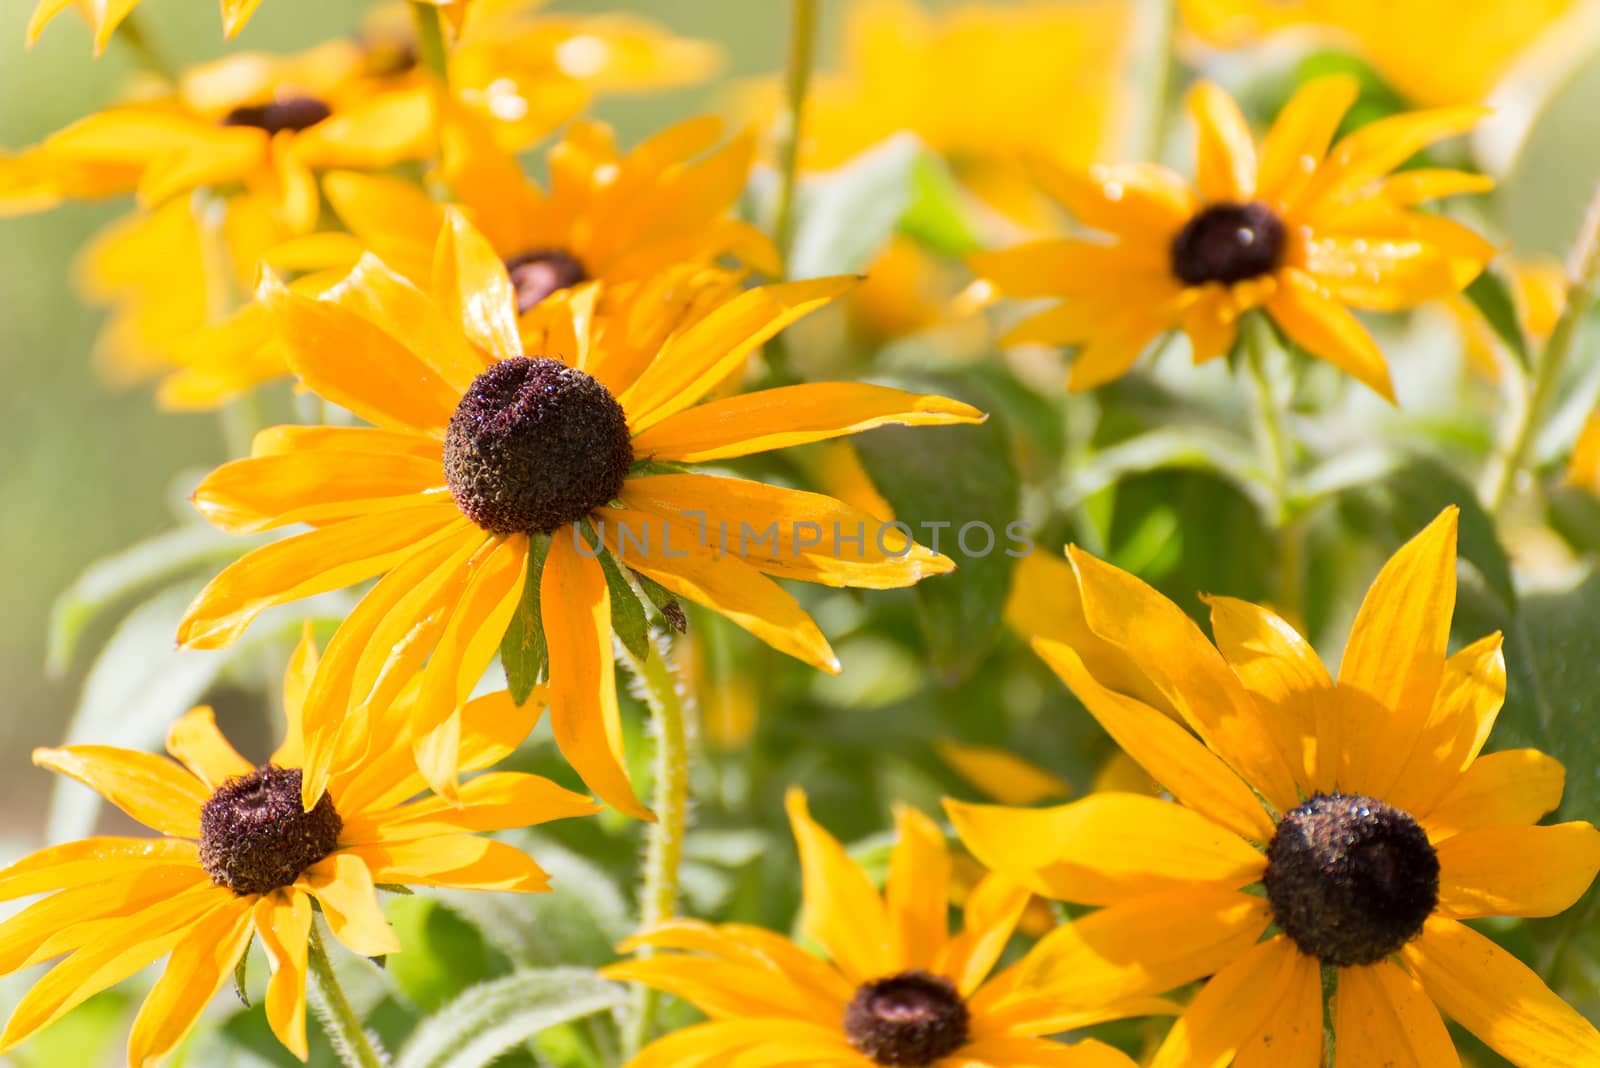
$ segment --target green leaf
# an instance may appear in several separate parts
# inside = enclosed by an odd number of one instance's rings
[[[473,983],[487,979],[494,974],[484,932],[438,900],[420,896],[389,904],[386,913],[405,951],[388,958],[388,972],[399,989],[424,1012],[434,1012]]]
[[[1509,286],[1498,273],[1485,268],[1464,292],[1466,296],[1525,370],[1531,369],[1531,358]]]
[[[85,629],[112,605],[140,591],[204,567],[233,559],[262,542],[228,535],[205,525],[194,524],[165,532],[94,562],[53,602],[50,615],[47,650],[47,672],[57,676],[68,668]]]
[[[643,592],[660,614],[665,623],[678,633],[683,634],[687,632],[688,622],[686,613],[674,594],[641,572],[630,569],[633,580]]]
[[[1020,513],[1020,481],[1011,452],[1009,436],[999,417],[980,425],[936,427],[886,427],[853,438],[867,472],[900,521],[910,527],[917,541],[950,555],[957,565],[957,573],[923,580],[915,588],[919,622],[933,663],[943,684],[953,685],[972,673],[998,635],[1016,559],[1007,550],[1020,551],[1006,530]],[[915,383],[910,389],[948,394],[986,408],[982,392],[948,377]],[[970,537],[968,553],[961,546],[962,536]]]
[[[911,173],[912,185],[911,202],[899,222],[899,231],[934,252],[951,257],[960,257],[978,249],[982,243],[968,222],[963,193],[946,163],[929,152],[916,157]]]
[[[898,134],[857,156],[842,167],[802,182],[796,193],[794,238],[788,268],[791,277],[804,278],[859,272],[867,267],[887,242],[913,202],[914,176],[917,163],[927,150],[913,134]]]
[[[1077,503],[1133,475],[1163,470],[1196,470],[1215,474],[1237,487],[1268,517],[1276,507],[1255,453],[1247,440],[1225,430],[1199,425],[1184,425],[1153,429],[1095,451],[1073,473],[1070,503]]]
[[[245,952],[240,955],[233,972],[234,989],[239,1000],[246,1009],[252,1005],[248,993],[248,976],[249,944],[248,942]]]
[[[649,628],[643,605],[609,550],[603,550],[598,557],[607,582],[611,604],[613,631],[633,656],[642,661],[648,657],[650,651]]]
[[[507,1052],[525,1044],[545,1030],[598,1013],[619,1008],[626,999],[625,987],[603,980],[585,968],[529,969],[474,986],[420,1024],[396,1059],[394,1068],[483,1068]]]
[[[541,535],[530,537],[528,569],[522,596],[501,643],[501,659],[512,699],[519,705],[526,702],[546,668],[547,648],[540,609],[540,584],[544,563],[550,547],[550,537]]]
[[[1459,506],[1458,555],[1472,564],[1505,607],[1514,609],[1517,598],[1509,558],[1499,541],[1494,521],[1483,508],[1473,487],[1449,468],[1430,458],[1413,458],[1388,476],[1383,485],[1398,536],[1407,539],[1419,531],[1449,505]]]

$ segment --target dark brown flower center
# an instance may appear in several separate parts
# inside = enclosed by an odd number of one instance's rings
[[[1286,229],[1280,218],[1265,203],[1221,203],[1207,207],[1188,222],[1173,241],[1170,254],[1173,273],[1188,286],[1212,283],[1233,284],[1271,273],[1279,267],[1286,239]]]
[[[515,290],[519,314],[524,314],[557,291],[577,285],[587,280],[589,276],[583,264],[567,251],[557,248],[542,248],[528,251],[507,260],[505,264]]]
[[[313,97],[294,96],[280,99],[264,105],[251,105],[236,107],[223,118],[222,125],[254,127],[273,135],[283,131],[299,132],[316,125],[329,118],[332,113],[327,104]]]
[[[879,1065],[926,1067],[962,1048],[969,1038],[970,1014],[956,987],[947,979],[914,969],[861,985],[846,1008],[843,1024],[850,1045]]]
[[[443,454],[447,483],[460,510],[482,528],[496,534],[547,533],[581,519],[618,496],[634,456],[624,411],[600,381],[553,359],[518,357],[500,361],[473,380],[448,425]]]
[[[1283,817],[1268,849],[1264,882],[1275,920],[1303,952],[1333,966],[1370,965],[1390,955],[1416,936],[1438,903],[1440,862],[1424,831],[1409,814],[1366,796],[1316,795]]]
[[[324,794],[310,813],[303,810],[301,798],[302,775],[300,769],[267,765],[223,782],[201,809],[200,863],[214,883],[242,895],[263,894],[292,884],[304,871],[336,850],[343,823],[329,796]]]

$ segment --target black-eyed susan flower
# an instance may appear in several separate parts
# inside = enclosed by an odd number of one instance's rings
[[[1180,10],[1187,26],[1209,43],[1226,48],[1243,48],[1285,31],[1308,32],[1336,45],[1352,47],[1399,91],[1416,104],[1432,106],[1482,103],[1514,62],[1553,28],[1560,18],[1580,6],[1573,0],[1475,0],[1465,5],[1447,0],[1408,0],[1403,5],[1377,0],[1183,0]],[[1428,41],[1427,49],[1418,49],[1418,41]]]
[[[463,783],[458,806],[430,795],[402,744],[419,688],[411,687],[393,707],[372,718],[364,759],[329,777],[326,795],[308,812],[301,803],[302,753],[297,722],[318,658],[308,638],[292,657],[284,688],[289,727],[282,745],[259,767],[242,757],[217,730],[210,708],[194,708],[171,728],[165,757],[92,744],[34,751],[34,763],[82,782],[161,837],[98,837],[52,846],[0,870],[0,900],[46,895],[0,925],[0,973],[63,957],[22,997],[0,1037],[0,1049],[9,1050],[93,995],[168,955],[168,964],[140,1010],[129,1039],[128,1063],[138,1068],[157,1062],[184,1038],[257,936],[272,963],[264,1010],[275,1036],[302,1061],[307,1057],[305,1015],[308,945],[315,904],[336,939],[354,953],[376,957],[402,949],[384,917],[375,888],[383,884],[517,892],[545,891],[549,878],[529,856],[479,833],[595,812],[593,802],[538,776],[490,770]],[[540,706],[518,706],[503,692],[469,701],[461,713],[461,768],[484,770],[510,754],[532,727]]]
[[[675,333],[643,363],[613,361],[591,344],[587,303],[574,299],[531,349],[519,334],[515,292],[498,252],[458,213],[450,212],[440,236],[431,296],[371,256],[318,300],[277,287],[265,295],[296,374],[306,387],[374,424],[370,427],[276,427],[257,436],[253,456],[213,471],[194,492],[196,507],[224,530],[246,532],[304,523],[316,528],[248,554],[203,589],[180,625],[180,643],[201,649],[228,645],[266,607],[384,575],[334,636],[308,701],[306,804],[315,803],[344,729],[358,728],[363,710],[382,706],[426,657],[416,757],[426,779],[447,794],[455,791],[459,705],[479,681],[529,585],[547,640],[552,727],[562,751],[597,794],[626,811],[644,816],[621,767],[607,573],[579,533],[588,524],[615,558],[680,597],[720,612],[780,650],[834,672],[837,660],[814,622],[770,576],[866,589],[905,586],[954,566],[889,525],[822,495],[653,466],[718,460],[842,436],[888,423],[941,424],[981,421],[981,412],[955,401],[868,385],[817,383],[697,403],[775,332],[846,290],[852,280],[832,278],[768,286],[740,293]]]
[[[1040,151],[1080,167],[1102,157],[1123,121],[1124,75],[1134,23],[1126,4],[1115,2],[1066,3],[1042,0],[1007,6],[961,4],[935,14],[917,0],[864,0],[847,6],[841,71],[818,74],[807,95],[802,165],[808,169],[833,169],[899,131],[909,130],[950,161],[962,183],[991,206],[1026,224],[1044,225],[1049,215],[1018,159],[1025,151]],[[750,115],[771,121],[782,107],[782,87],[775,80],[746,87],[742,102]]]
[[[793,789],[787,806],[802,865],[802,934],[826,954],[821,959],[779,934],[746,925],[677,920],[640,933],[621,949],[678,950],[611,966],[603,974],[648,985],[684,998],[712,1019],[654,1042],[629,1063],[629,1068],[676,1068],[688,1065],[803,1064],[819,1068],[868,1068],[873,1065],[1009,1068],[1133,1068],[1126,1055],[1095,1041],[1066,1046],[1044,1036],[1120,1017],[1172,1011],[1166,1003],[1133,994],[1114,968],[1092,966],[1049,987],[1035,982],[1030,957],[990,977],[1030,898],[1030,892],[1002,877],[985,877],[966,898],[964,929],[952,935],[948,916],[952,866],[941,830],[922,813],[903,807],[896,814],[897,836],[884,893],[879,894],[865,872],[809,814],[803,793]]]
[[[1446,654],[1456,590],[1456,513],[1452,508],[1396,553],[1378,575],[1358,614],[1336,679],[1294,628],[1263,608],[1228,598],[1210,598],[1215,647],[1183,611],[1134,577],[1071,549],[1071,588],[1060,591],[1070,611],[1054,633],[1087,632],[1090,641],[1040,636],[1034,646],[1114,738],[1175,800],[1106,792],[1055,809],[1029,810],[949,803],[957,832],[985,864],[1047,896],[1104,907],[1084,919],[1174,985],[1212,975],[1165,1040],[1153,1068],[1236,1063],[1318,1068],[1324,1049],[1324,995],[1331,993],[1337,1066],[1391,1065],[1448,1068],[1461,1064],[1440,1010],[1520,1068],[1600,1064],[1600,1033],[1525,965],[1464,922],[1486,916],[1549,916],[1565,910],[1587,890],[1600,867],[1600,833],[1586,821],[1536,826],[1561,800],[1564,773],[1557,761],[1529,748],[1480,755],[1506,693],[1499,634]],[[1069,941],[1045,972],[1072,967],[1082,948]],[[1151,938],[1153,916],[1171,937]]]
[[[1373,122],[1328,148],[1358,89],[1354,79],[1336,76],[1309,81],[1286,106],[1258,149],[1234,100],[1214,84],[1201,83],[1189,94],[1189,109],[1199,129],[1196,187],[1157,164],[1073,168],[1034,156],[1034,170],[1042,186],[1097,236],[1042,240],[970,257],[973,268],[999,295],[1060,301],[1015,325],[1004,340],[1078,346],[1068,381],[1071,389],[1088,389],[1122,376],[1156,338],[1180,328],[1189,336],[1197,363],[1229,352],[1243,314],[1260,308],[1309,355],[1328,361],[1391,400],[1394,395],[1384,354],[1350,309],[1399,310],[1461,291],[1495,253],[1491,245],[1468,228],[1438,215],[1411,209],[1439,196],[1485,191],[1493,183],[1486,177],[1453,170],[1393,170],[1425,146],[1473,127],[1484,112],[1463,106],[1403,114]]]

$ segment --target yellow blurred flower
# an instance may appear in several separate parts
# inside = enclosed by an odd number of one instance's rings
[[[1541,345],[1552,333],[1565,305],[1568,278],[1564,266],[1558,261],[1542,259],[1526,260],[1502,257],[1499,264],[1509,285],[1520,329],[1531,346]],[[1471,301],[1461,294],[1446,299],[1444,304],[1460,333],[1465,354],[1473,367],[1492,381],[1499,381],[1507,355],[1504,350],[1504,342]]]
[[[1104,236],[1042,240],[970,257],[975,272],[1000,295],[1061,301],[1011,328],[1005,342],[1077,345],[1068,387],[1086,390],[1123,376],[1153,341],[1176,328],[1188,334],[1197,363],[1223,355],[1234,345],[1241,315],[1259,307],[1297,344],[1393,400],[1393,391],[1383,352],[1349,309],[1396,310],[1452,295],[1471,283],[1495,249],[1467,227],[1413,207],[1440,196],[1485,191],[1492,180],[1472,173],[1433,169],[1390,172],[1428,144],[1471,128],[1484,114],[1479,108],[1454,108],[1403,114],[1376,121],[1328,148],[1341,120],[1358,93],[1355,80],[1336,76],[1311,81],[1287,104],[1258,150],[1237,104],[1218,86],[1202,82],[1189,94],[1189,109],[1198,126],[1197,189],[1159,165],[1145,163],[1077,169],[1035,156],[1034,171],[1042,185],[1084,225]]]
[[[1208,42],[1228,49],[1247,46],[1284,29],[1308,29],[1357,52],[1408,100],[1425,107],[1483,102],[1513,62],[1576,4],[1576,0],[1385,0],[1182,0],[1181,11],[1186,24]]]
[[[1337,969],[1334,1039],[1342,1063],[1452,1066],[1460,1063],[1440,1010],[1521,1068],[1600,1063],[1600,1033],[1517,959],[1463,922],[1483,916],[1554,916],[1582,896],[1600,869],[1600,833],[1587,822],[1535,825],[1560,803],[1565,772],[1553,758],[1525,748],[1480,755],[1505,696],[1506,676],[1498,633],[1447,654],[1456,590],[1457,511],[1449,509],[1394,555],[1376,578],[1356,618],[1336,680],[1293,627],[1264,608],[1229,598],[1209,597],[1215,647],[1181,609],[1132,576],[1076,550],[1068,550],[1073,580],[1064,598],[1076,605],[1090,642],[1040,635],[1033,646],[1112,736],[1177,802],[1109,792],[1043,811],[947,802],[960,839],[989,867],[1048,897],[1101,907],[1076,924],[1096,923],[1098,952],[1162,977],[1164,988],[1211,977],[1169,1034],[1151,1068],[1250,1063],[1316,1068],[1323,1063],[1324,969]],[[1056,960],[1042,954],[1040,974],[1069,974],[1080,965],[1071,945]]]
[[[491,771],[465,782],[454,807],[433,796],[411,801],[426,788],[401,744],[415,688],[373,723],[369,757],[329,778],[326,796],[309,813],[300,804],[303,753],[297,721],[317,663],[316,649],[307,638],[294,653],[285,682],[288,729],[283,744],[260,767],[241,757],[218,731],[210,708],[195,708],[173,726],[166,747],[174,759],[92,744],[34,751],[34,763],[85,783],[128,815],[164,837],[96,837],[46,848],[0,871],[0,900],[47,894],[0,926],[0,971],[8,972],[64,956],[19,1002],[0,1038],[0,1049],[9,1050],[86,999],[170,953],[168,964],[143,1005],[129,1037],[128,1063],[137,1068],[159,1061],[180,1043],[258,936],[273,965],[264,1008],[273,1033],[298,1059],[306,1060],[305,1000],[308,948],[315,907],[339,941],[357,955],[381,956],[401,949],[381,910],[375,887],[384,884],[524,892],[547,890],[549,877],[523,852],[477,833],[593,813],[594,803],[539,776]],[[504,691],[468,702],[461,714],[463,770],[483,770],[510,754],[535,724],[539,704],[517,707]]]
[[[807,99],[801,165],[808,169],[832,169],[899,131],[911,130],[951,163],[962,182],[988,204],[1022,222],[1038,226],[1046,220],[1045,207],[1017,159],[1025,151],[1039,151],[1073,165],[1085,165],[1104,155],[1123,120],[1124,76],[1131,40],[1131,6],[1119,0],[1087,0],[1075,4],[1037,0],[1005,6],[964,4],[935,15],[913,0],[862,0],[847,6],[843,68],[816,77]],[[783,91],[776,80],[747,88],[742,102],[748,113],[769,121],[779,113]]]
[[[1147,997],[1109,962],[1084,961],[1084,969],[1049,984],[1035,980],[1032,955],[991,979],[992,972],[1032,895],[1000,876],[987,876],[966,898],[963,930],[952,936],[948,918],[952,865],[941,829],[923,814],[904,806],[896,811],[898,839],[891,856],[887,887],[881,895],[840,844],[810,817],[803,792],[793,788],[786,802],[802,865],[802,932],[826,954],[821,960],[781,935],[746,925],[674,920],[633,937],[621,949],[679,950],[610,966],[602,973],[613,979],[637,981],[681,997],[712,1017],[710,1022],[687,1027],[655,1042],[630,1061],[627,1068],[668,1068],[688,1064],[802,1064],[846,1068],[873,1068],[878,1065],[1009,1068],[1134,1068],[1131,1059],[1093,1040],[1065,1046],[1044,1037],[1111,1019],[1172,1011],[1171,1005]]]
[[[1064,798],[1073,791],[1066,781],[1006,750],[945,739],[934,740],[933,746],[940,758],[968,783],[985,796],[1007,805],[1027,805]]]
[[[535,545],[545,552],[536,592],[548,648],[551,723],[562,752],[597,793],[624,811],[645,816],[622,768],[607,578],[601,561],[579,541],[579,526],[593,522],[612,551],[673,593],[722,613],[775,647],[827,671],[838,662],[813,620],[768,575],[850,587],[898,587],[951,570],[952,562],[831,498],[739,480],[686,473],[654,474],[650,463],[693,464],[823,440],[886,425],[979,422],[982,413],[957,402],[861,384],[816,383],[697,403],[759,344],[849,288],[850,279],[822,279],[758,288],[739,294],[673,335],[644,365],[621,366],[591,345],[592,299],[564,300],[534,347],[518,332],[516,294],[498,251],[455,210],[446,213],[427,293],[371,255],[318,300],[270,286],[266,299],[296,375],[306,387],[376,425],[361,428],[277,427],[258,435],[252,457],[219,467],[195,490],[194,503],[216,526],[239,533],[305,523],[316,528],[247,554],[203,589],[180,626],[179,642],[194,649],[226,646],[266,607],[384,575],[334,637],[308,704],[306,802],[316,801],[343,733],[358,730],[363,709],[386,704],[398,683],[428,658],[416,755],[425,778],[446,795],[454,792],[460,729],[451,710],[477,685],[523,596]],[[733,554],[707,522],[774,531],[778,542]],[[834,553],[803,539],[798,523],[863,533],[866,545]],[[618,542],[631,530],[633,551]]]

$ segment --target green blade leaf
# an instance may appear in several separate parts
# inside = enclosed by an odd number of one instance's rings
[[[686,633],[688,628],[688,619],[685,611],[675,595],[643,573],[630,569],[631,577],[657,610],[667,625],[680,634]]]
[[[518,705],[525,703],[545,670],[548,655],[540,608],[540,583],[544,563],[550,547],[550,537],[536,534],[530,538],[529,563],[523,593],[501,643],[501,661],[506,675],[509,693]]]
[[[483,1068],[507,1052],[539,1036],[545,1030],[623,1005],[626,997],[625,987],[603,980],[585,968],[526,969],[470,988],[435,1014],[422,1021],[396,1059],[394,1068]]]
[[[648,657],[650,651],[649,628],[643,605],[609,550],[600,551],[598,558],[605,576],[610,597],[613,631],[633,656],[642,661]]]
[[[1509,286],[1496,272],[1486,269],[1463,292],[1525,370],[1531,369],[1531,358]]]

